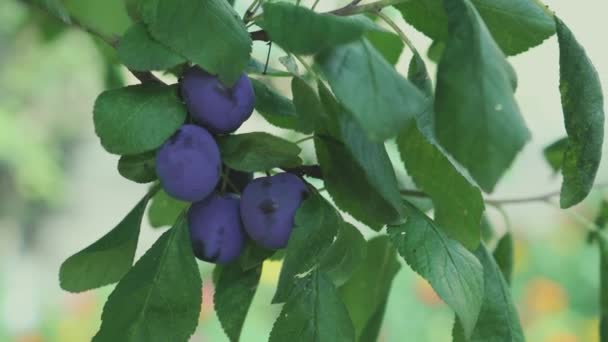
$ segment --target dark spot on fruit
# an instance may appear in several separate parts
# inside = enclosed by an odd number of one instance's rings
[[[271,180],[268,178],[270,177],[266,178],[262,181],[262,186],[266,188],[270,187],[272,184]]]
[[[218,230],[218,234],[219,236],[223,236],[225,233],[225,228],[224,226],[220,226]]]
[[[265,199],[265,200],[261,202],[258,206],[258,207],[264,214],[269,215],[277,211],[278,207],[278,204],[271,199]]]

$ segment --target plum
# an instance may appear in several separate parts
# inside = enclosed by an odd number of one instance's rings
[[[187,215],[190,236],[194,254],[199,260],[221,264],[229,263],[237,259],[241,254],[245,246],[246,236],[244,232],[239,214],[239,199],[230,194],[224,195],[213,194],[204,200],[193,204],[190,208]]]
[[[171,138],[167,140],[157,153],[156,162],[156,169],[158,177],[163,188],[168,194],[177,199],[192,202],[200,201],[213,192],[220,179],[221,169],[220,151],[213,137],[203,128],[188,124],[182,126]]]
[[[210,74],[198,67],[192,67],[185,72],[180,82],[181,95],[190,113],[194,120],[206,127],[214,134],[225,134],[233,132],[240,127],[242,123],[250,117],[253,111],[255,99],[251,83],[247,75],[243,74],[232,87],[225,87],[216,76]]]
[[[273,176],[254,179],[242,192],[240,213],[245,230],[251,239],[263,247],[269,249],[278,249],[286,247],[289,237],[294,225],[294,219],[296,211],[308,193],[305,183],[298,176],[288,173],[283,173]]]

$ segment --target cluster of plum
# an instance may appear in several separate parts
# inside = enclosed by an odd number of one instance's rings
[[[251,116],[255,100],[251,82],[244,73],[232,87],[226,87],[214,76],[197,67],[192,67],[185,72],[180,81],[180,92],[192,119],[197,124],[185,124],[158,150],[156,161],[156,171],[162,187],[170,195],[176,199],[193,202],[187,214],[187,218],[194,254],[201,260],[218,263],[229,263],[238,258],[244,249],[248,237],[260,246],[272,250],[285,247],[294,224],[295,213],[307,192],[306,184],[296,175],[285,173],[254,179],[252,173],[240,173],[222,166],[220,151],[213,135],[232,133]],[[236,191],[242,191],[240,198],[237,194],[224,191],[219,183],[224,171],[224,177],[230,177],[238,183]]]

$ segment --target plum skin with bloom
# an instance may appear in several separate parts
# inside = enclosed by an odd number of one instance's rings
[[[156,160],[156,171],[162,187],[168,194],[177,199],[192,202],[200,201],[212,193],[219,181],[221,174],[221,161],[219,148],[212,135],[203,128],[188,124],[182,126],[173,136],[164,143],[157,153]]]
[[[308,193],[305,183],[298,176],[288,173],[282,173],[274,176],[258,178],[251,182],[242,193],[240,213],[244,228],[250,238],[262,247],[273,250],[286,247],[293,228],[296,211]]]
[[[225,195],[213,194],[204,200],[194,203],[188,211],[187,217],[190,236],[194,254],[198,259],[209,262],[220,264],[227,264],[237,259],[241,254],[245,246],[246,236],[244,232],[239,214],[239,199],[229,194]]]
[[[241,126],[252,114],[255,102],[255,96],[251,82],[246,74],[242,74],[235,84],[230,87],[224,86],[216,76],[210,74],[198,67],[194,66],[187,70],[183,75],[180,81],[180,89],[182,97],[190,113],[195,120],[215,134],[225,134],[233,132]]]

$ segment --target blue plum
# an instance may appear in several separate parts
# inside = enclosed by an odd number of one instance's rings
[[[164,144],[157,153],[156,162],[156,171],[162,187],[168,194],[177,199],[193,202],[200,201],[212,193],[219,181],[221,173],[221,162],[219,149],[213,137],[203,128],[193,125],[184,125],[169,139]]]
[[[251,115],[253,111],[255,100],[253,89],[249,79],[244,73],[232,87],[225,87],[216,76],[210,74],[198,67],[192,67],[185,72],[180,82],[181,94],[191,115],[196,121],[209,129],[214,134],[225,134],[233,132],[241,126]]]
[[[238,258],[244,249],[246,238],[239,215],[239,199],[231,195],[223,195],[213,194],[204,200],[193,204],[190,208],[187,215],[190,236],[194,253],[197,258],[204,261],[222,264],[230,263]]]
[[[274,176],[255,179],[246,187],[241,196],[241,217],[245,230],[251,239],[263,247],[269,249],[278,249],[286,247],[292,230],[293,230],[295,214],[302,201],[308,194],[305,183],[298,176],[288,173],[282,173]]]

